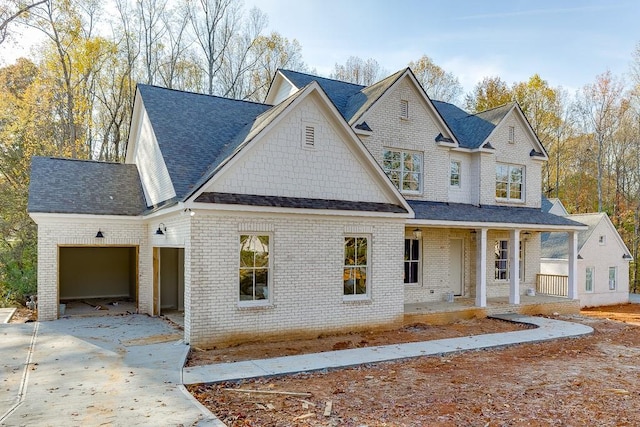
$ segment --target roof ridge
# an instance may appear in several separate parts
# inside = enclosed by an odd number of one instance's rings
[[[285,69],[280,69],[280,71],[283,71],[295,73],[303,75],[314,78],[321,78],[327,80],[334,81],[340,83],[346,84],[359,87],[361,88],[365,88],[369,86],[367,86],[341,80],[335,79],[336,78],[325,77],[313,74],[306,73],[297,71]]]
[[[79,162],[89,163],[106,164],[117,164],[121,165],[128,164],[121,162],[107,161],[91,159],[68,158],[64,157],[46,156],[32,156],[35,158],[44,158],[54,160],[70,161]]]
[[[178,89],[164,87],[156,85],[151,85],[143,83],[137,83],[137,86],[147,87],[181,93],[188,94],[196,95],[211,98],[217,98],[217,99],[233,101],[259,105],[272,106],[272,104],[268,104],[255,101],[226,97],[223,96],[206,94],[197,92]]]
[[[480,112],[475,113],[471,114],[470,112],[470,115],[477,115],[492,111],[502,108],[509,105],[513,106],[516,102],[517,101],[509,101],[509,102],[502,104],[498,106],[487,109]]]

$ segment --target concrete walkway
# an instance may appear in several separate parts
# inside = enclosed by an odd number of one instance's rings
[[[506,314],[492,317],[510,321],[535,325],[537,328],[518,331],[400,344],[333,351],[318,353],[239,362],[183,368],[183,384],[207,383],[295,373],[301,372],[345,367],[364,364],[398,360],[422,356],[441,355],[469,350],[474,350],[501,347],[522,343],[530,343],[570,337],[575,337],[593,333],[593,329],[586,325],[538,317],[534,317],[516,314]]]
[[[130,426],[224,425],[187,393],[181,381],[181,371],[188,349],[182,342],[182,333],[163,320],[142,315],[70,318],[51,322],[0,325],[0,426],[62,426]]]

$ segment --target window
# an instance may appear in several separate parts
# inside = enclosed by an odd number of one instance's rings
[[[508,280],[510,276],[508,246],[509,240],[498,240],[495,245],[495,280]],[[525,275],[525,248],[523,242],[519,241],[519,279],[524,281]]]
[[[512,144],[515,143],[515,130],[514,126],[509,126],[508,142]]]
[[[605,245],[606,243],[606,237],[605,235],[601,235],[600,237],[599,235],[599,244],[601,245]]]
[[[409,118],[408,105],[408,101],[406,100],[401,100],[400,103],[400,117],[403,119],[407,119]]]
[[[421,153],[387,150],[383,152],[383,169],[392,182],[400,191],[418,193],[422,187],[422,169],[423,157]]]
[[[461,162],[457,161],[451,161],[450,166],[450,186],[456,187],[460,187],[460,178]]]
[[[415,284],[419,282],[418,276],[419,270],[419,263],[420,241],[416,239],[405,239],[404,264],[404,284]]]
[[[523,201],[523,182],[524,168],[521,166],[498,164],[496,167],[496,198],[501,199]]]
[[[594,268],[595,267],[587,267],[585,273],[585,291],[588,292],[593,292],[594,269]]]
[[[616,290],[617,284],[617,268],[615,267],[609,267],[609,290]]]
[[[239,301],[256,301],[269,299],[269,281],[270,259],[269,255],[270,239],[268,235],[245,234],[240,236],[240,255],[239,278]]]
[[[354,296],[361,295],[363,296],[367,294],[368,280],[368,237],[357,236],[359,237],[345,237],[344,250],[344,268],[343,272],[344,292],[344,296]]]
[[[498,240],[495,245],[495,280],[508,280],[509,276],[508,265],[508,240]]]

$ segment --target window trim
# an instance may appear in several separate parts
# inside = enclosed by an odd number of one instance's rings
[[[508,281],[510,277],[509,260],[509,239],[499,239],[495,241],[494,248],[494,279],[501,282]],[[504,268],[500,267],[499,263],[504,263]],[[500,257],[498,253],[499,251],[501,256],[504,252],[504,258]],[[501,277],[503,271],[504,273],[504,277]],[[505,244],[503,248],[502,245],[503,241]]]
[[[594,291],[595,268],[594,266],[587,266],[585,269],[585,292],[588,293],[593,293]],[[589,282],[589,276],[588,278],[589,272],[591,273],[590,282],[590,288],[586,286]]]
[[[608,280],[609,291],[616,291],[617,289],[617,276],[618,278],[617,271],[617,267],[615,266],[610,266],[608,269],[609,273]],[[611,274],[612,270],[614,274],[613,283],[613,287],[612,284]]]
[[[244,231],[239,233],[238,234],[238,253],[237,275],[236,287],[238,285],[236,297],[238,307],[245,307],[268,306],[273,304],[273,237],[272,233],[266,232],[250,232]],[[252,236],[259,237],[264,236],[269,238],[268,249],[267,281],[266,286],[268,297],[264,299],[240,300],[240,272],[242,268],[241,264],[242,236]],[[247,269],[253,269],[257,268],[254,266],[249,268],[243,267]]]
[[[342,295],[343,301],[352,301],[369,300],[371,296],[371,243],[372,239],[370,234],[345,234],[343,237],[343,259],[341,271],[342,271]],[[348,268],[362,268],[362,266],[358,267],[355,265],[350,265],[346,264],[346,247],[347,239],[351,238],[363,238],[367,240],[366,264],[364,266],[366,273],[365,285],[367,290],[362,294],[347,294],[344,292],[345,276],[345,270]]]
[[[397,188],[402,194],[413,194],[417,195],[422,194],[424,177],[424,152],[391,148],[383,148],[382,165],[383,171],[392,182],[393,185],[396,186],[389,174],[394,169],[388,169],[385,165],[385,158],[387,153],[399,153],[401,157],[400,161],[399,180]],[[410,173],[415,173],[419,174],[418,190],[406,190],[402,188],[404,183],[403,177],[405,173],[404,166],[404,156],[408,154],[412,155],[416,154],[420,156],[420,172],[407,172]]]
[[[421,281],[422,253],[422,239],[417,239],[412,236],[405,236],[405,257],[403,263],[404,271],[406,271],[406,266],[408,262],[410,266],[413,264],[417,265],[416,278],[416,282],[408,282],[405,274],[403,280],[404,285],[420,285]],[[406,259],[406,241],[416,242],[418,250],[417,259],[411,259],[412,252],[410,247],[409,254],[410,252],[410,259]]]
[[[462,170],[462,163],[460,160],[454,159],[455,160],[450,160],[450,177],[449,181],[450,187],[457,188],[457,189],[461,188]],[[457,166],[457,182],[456,184],[452,183],[454,174],[453,171],[453,165],[456,164]]]
[[[399,115],[401,120],[409,120],[409,104],[408,100],[404,99],[400,99],[400,113]]]
[[[495,190],[494,194],[497,201],[519,203],[524,203],[526,195],[525,196],[526,169],[524,165],[513,164],[505,163],[500,163],[496,162]],[[512,184],[511,179],[511,172],[512,168],[516,168],[521,170],[520,195],[522,196],[519,198],[514,198],[510,197],[511,187]],[[506,197],[501,197],[497,195],[498,189],[498,167],[507,167]]]
[[[509,126],[508,129],[508,143],[513,144],[515,143],[515,126]]]
[[[494,279],[501,282],[510,280],[511,276],[509,253],[509,247],[510,239],[496,239],[494,247],[494,272],[495,270]],[[521,239],[519,241],[519,252],[518,257],[519,267],[519,281],[524,282],[526,277],[525,275],[526,261],[526,254],[525,241]],[[500,242],[506,242],[504,249],[500,248],[500,252],[505,252],[506,258],[497,258],[497,249]],[[498,267],[498,263],[503,261],[507,264],[504,269]],[[499,278],[498,273],[503,270],[505,271],[505,278]]]

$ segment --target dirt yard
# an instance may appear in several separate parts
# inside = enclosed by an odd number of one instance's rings
[[[426,357],[400,362],[383,363],[355,368],[212,385],[190,386],[191,393],[229,426],[585,426],[640,426],[640,304],[624,305],[584,310],[580,316],[561,316],[557,318],[591,325],[596,330],[592,336],[439,357]],[[296,342],[245,346],[194,353],[192,364],[223,362],[250,358],[394,343],[401,339],[415,340],[416,332],[429,339],[510,330],[520,327],[499,321],[475,320],[438,328],[418,325],[373,337],[364,335],[324,337],[316,343]],[[272,393],[244,393],[227,389],[265,390]]]

